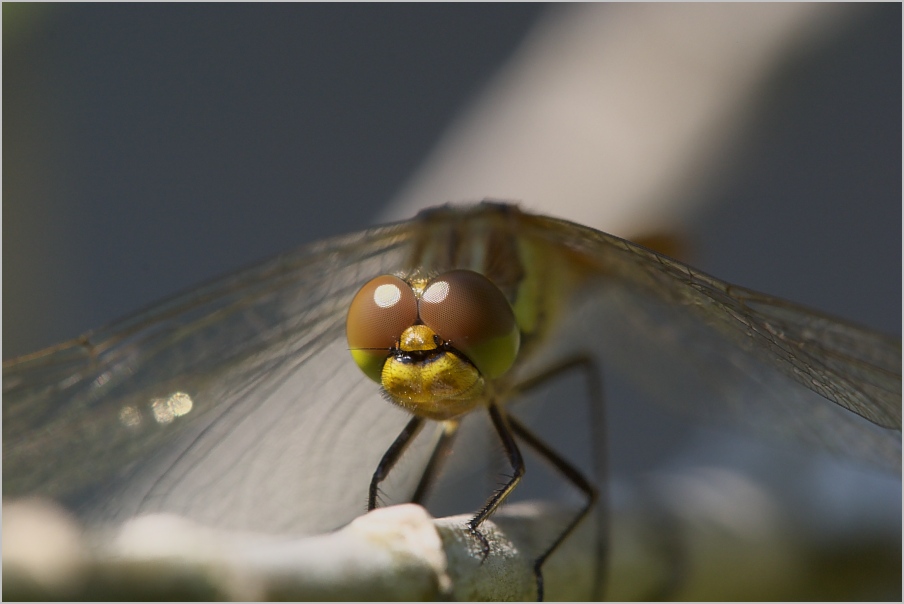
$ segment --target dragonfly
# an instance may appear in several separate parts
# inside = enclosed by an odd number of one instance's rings
[[[619,372],[653,397],[701,416],[723,415],[753,430],[790,439],[869,464],[901,471],[901,340],[799,305],[724,282],[648,248],[579,224],[526,212],[513,204],[486,202],[474,205],[435,207],[408,220],[314,243],[209,283],[82,337],[3,363],[3,496],[41,495],[59,501],[90,525],[115,524],[147,512],[171,512],[210,526],[282,534],[311,534],[339,528],[375,504],[381,470],[390,470],[412,425],[410,411],[381,398],[380,376],[368,354],[377,348],[380,366],[392,345],[363,345],[347,339],[350,308],[359,291],[378,276],[390,276],[406,287],[422,279],[420,296],[434,276],[468,273],[487,281],[513,313],[505,362],[464,360],[493,390],[477,405],[542,454],[544,447],[525,435],[509,410],[525,390],[577,359],[592,359],[588,371]],[[432,465],[427,447],[416,469],[402,474],[393,488],[414,497]],[[482,521],[505,497],[507,490],[477,515]],[[450,416],[427,414],[443,428]]]

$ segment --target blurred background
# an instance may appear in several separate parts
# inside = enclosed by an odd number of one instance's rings
[[[491,196],[510,199],[620,235],[633,236],[648,226],[678,230],[691,241],[694,264],[722,278],[817,307],[891,333],[900,333],[901,114],[899,6],[762,8],[502,5],[484,6],[103,6],[4,4],[3,202],[3,359],[81,334],[168,295],[308,241],[363,228],[383,217],[390,202],[405,204],[391,216],[408,217],[413,203],[428,205]],[[469,164],[454,161],[460,148],[475,159]],[[593,211],[568,207],[591,200]]]
[[[685,238],[691,264],[731,282],[803,303],[900,337],[901,328],[901,5],[420,5],[376,6],[314,5],[225,6],[8,4],[3,4],[3,359],[7,359],[78,335],[180,291],[303,243],[412,215],[421,207],[493,196],[627,237],[665,229]],[[807,477],[790,472],[777,480],[803,482],[802,509],[821,497],[826,519],[869,517],[875,530],[900,535],[900,480],[802,464]]]

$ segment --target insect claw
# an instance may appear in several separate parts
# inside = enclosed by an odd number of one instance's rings
[[[486,560],[490,552],[490,545],[488,540],[484,534],[477,529],[478,528],[471,523],[473,522],[468,522],[467,527],[472,536],[476,538],[481,543],[481,564]]]

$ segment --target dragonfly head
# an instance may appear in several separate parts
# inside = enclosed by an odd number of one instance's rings
[[[352,357],[366,375],[382,385],[390,400],[417,415],[433,419],[449,419],[467,412],[481,401],[486,389],[486,381],[501,377],[514,363],[520,344],[520,333],[510,304],[500,290],[483,275],[469,270],[452,270],[430,279],[412,278],[406,280],[392,275],[380,276],[365,284],[352,301],[347,320],[347,335]]]

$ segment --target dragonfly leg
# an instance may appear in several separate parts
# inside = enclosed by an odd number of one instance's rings
[[[485,521],[498,507],[512,491],[521,479],[525,470],[523,459],[515,441],[508,423],[507,415],[494,401],[488,407],[491,420],[502,443],[513,472],[512,476],[507,483],[493,493],[480,511],[467,523],[467,527],[471,534],[481,542],[484,560],[489,554],[490,547],[487,539],[478,529],[479,525]]]
[[[595,485],[589,482],[582,473],[541,441],[513,416],[509,416],[510,426],[517,436],[546,459],[580,490],[587,496],[586,504],[556,540],[536,561],[535,568],[539,592],[542,600],[542,575],[540,571],[542,564],[567,537],[598,500],[603,503],[595,507],[597,533],[595,557],[596,565],[592,600],[600,601],[607,577],[610,532],[608,510],[608,470],[605,414],[602,379],[600,370],[592,355],[582,354],[567,358],[522,382],[514,390],[514,397],[571,371],[580,371],[585,377],[589,400],[590,419],[594,437],[592,441]]]
[[[407,448],[423,427],[425,420],[415,416],[408,423],[383,456],[374,473],[369,487],[368,504],[368,511],[374,510],[377,506],[377,498],[380,483],[387,477],[389,473],[404,453]]]
[[[543,600],[543,579],[541,570],[543,563],[573,531],[594,505],[598,498],[597,489],[585,478],[581,472],[542,441],[522,424],[514,416],[509,416],[509,425],[516,436],[549,462],[571,482],[586,495],[585,504],[559,535],[534,562],[534,573],[536,578],[538,591],[538,600]],[[596,584],[599,584],[599,577],[595,577]]]
[[[441,469],[441,464],[446,460],[448,452],[458,433],[457,429],[459,425],[456,421],[445,421],[441,435],[427,464],[420,480],[411,499],[411,503],[421,504],[426,497]]]

